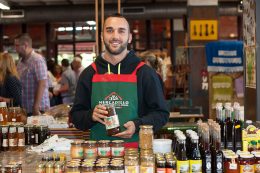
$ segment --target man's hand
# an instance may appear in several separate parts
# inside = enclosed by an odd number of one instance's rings
[[[93,121],[97,121],[105,125],[105,123],[103,119],[107,117],[105,116],[109,113],[106,111],[106,107],[102,105],[98,104],[100,105],[96,105],[93,111],[92,118]]]
[[[39,110],[39,106],[33,106],[33,110],[32,115],[41,115],[41,112]]]
[[[124,138],[131,138],[135,132],[136,128],[135,129],[135,125],[133,121],[128,121],[128,122],[124,124],[124,126],[126,129],[126,130],[122,132],[115,135],[112,136],[114,136]]]

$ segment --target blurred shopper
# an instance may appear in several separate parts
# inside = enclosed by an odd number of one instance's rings
[[[38,115],[44,112],[49,109],[50,105],[48,90],[48,77],[47,66],[44,57],[34,51],[32,47],[32,41],[31,37],[27,34],[23,34],[16,37],[15,42],[15,47],[16,51],[19,55],[20,58],[17,67],[18,73],[19,73],[22,85],[22,107],[26,109],[28,116],[34,115]]]
[[[62,94],[61,95],[63,104],[70,104],[74,101],[76,86],[76,77],[75,73],[71,68],[68,59],[64,59],[61,61],[62,65],[63,71],[61,79],[59,83],[60,84],[60,88],[54,89],[54,95]]]
[[[52,73],[56,79],[57,83],[58,82],[61,80],[62,72],[62,68],[59,64],[55,64],[54,68],[52,69]]]
[[[72,67],[76,75],[76,78],[78,82],[78,79],[81,73],[84,69],[84,67],[82,65],[82,59],[81,55],[76,55],[73,60],[72,63]]]
[[[22,88],[21,83],[19,80],[19,76],[16,67],[15,63],[11,55],[7,53],[1,53],[0,56],[0,101],[3,101],[9,103],[10,106],[21,106],[21,100]]]

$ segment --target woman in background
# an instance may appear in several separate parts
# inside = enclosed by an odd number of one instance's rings
[[[7,53],[0,53],[0,101],[2,101],[6,102],[11,106],[21,106],[21,98],[22,86],[20,80],[19,82],[19,77],[15,63],[11,55]]]

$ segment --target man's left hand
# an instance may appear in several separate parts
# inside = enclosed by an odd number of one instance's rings
[[[135,125],[133,121],[128,121],[128,122],[124,124],[124,126],[126,129],[126,130],[115,135],[114,136],[122,138],[131,138],[132,136],[135,132]]]

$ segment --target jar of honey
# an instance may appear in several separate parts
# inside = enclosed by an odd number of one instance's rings
[[[139,137],[139,144],[140,149],[153,149],[153,145],[152,147],[153,141],[153,128],[152,130],[153,126],[151,125],[142,125],[140,126]]]
[[[235,154],[228,154],[225,156],[224,165],[224,169],[225,171],[223,172],[228,173],[239,173],[239,169],[238,156]]]
[[[240,173],[252,173],[256,172],[254,170],[254,166],[255,162],[253,154],[246,154],[244,155],[240,155],[239,163],[240,165]]]
[[[100,140],[98,143],[98,156],[103,157],[110,157],[111,155],[110,141],[108,140]]]
[[[77,140],[71,143],[71,148],[70,153],[72,154],[70,154],[72,159],[83,159],[83,144],[82,146],[83,141],[81,140]]]
[[[124,141],[122,140],[113,140],[111,143],[111,153],[112,157],[123,157],[124,155]]]
[[[85,141],[83,144],[83,151],[84,155],[83,153],[85,159],[96,158],[97,156],[97,142],[95,141]]]

